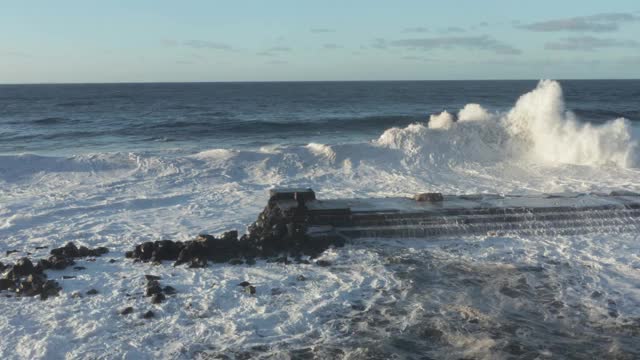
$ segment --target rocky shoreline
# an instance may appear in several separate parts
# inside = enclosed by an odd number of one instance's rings
[[[40,299],[45,300],[50,297],[58,295],[62,288],[57,281],[48,279],[45,270],[53,269],[58,270],[62,270],[75,264],[74,259],[89,257],[98,257],[110,251],[105,247],[100,247],[93,249],[88,248],[84,246],[77,247],[72,241],[63,247],[52,249],[49,258],[33,261],[27,257],[22,258],[12,265],[7,265],[0,263],[0,271],[3,275],[0,278],[0,291],[7,290],[14,292],[18,296],[40,296]],[[9,250],[7,253],[14,252]]]
[[[343,238],[335,237],[311,238],[307,236],[304,214],[304,201],[300,201],[299,206],[292,209],[290,213],[284,214],[271,200],[256,221],[249,226],[247,233],[239,237],[237,231],[228,231],[217,237],[206,234],[199,235],[193,240],[183,242],[179,241],[163,240],[136,245],[134,249],[125,253],[126,258],[134,259],[134,262],[149,262],[160,264],[164,261],[173,261],[173,266],[186,265],[191,268],[206,268],[209,262],[237,265],[243,264],[254,265],[257,258],[273,262],[310,264],[309,260],[317,257],[330,247],[340,247],[345,245]],[[56,295],[63,289],[58,282],[47,278],[46,270],[62,270],[75,264],[74,259],[102,256],[110,251],[105,246],[92,249],[71,242],[62,247],[52,249],[48,258],[33,260],[27,257],[22,258],[12,265],[6,265],[0,262],[0,291],[8,290],[18,296],[39,296],[43,300]],[[160,303],[176,292],[171,286],[160,287],[159,278],[148,274],[145,293],[154,304]],[[255,293],[255,288],[251,285],[247,285],[248,293]],[[317,265],[323,266],[331,265],[324,261],[316,261]],[[78,271],[86,267],[76,267]],[[17,251],[11,249],[7,254]]]

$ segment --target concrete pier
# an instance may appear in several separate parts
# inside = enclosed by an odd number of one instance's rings
[[[606,194],[592,193],[587,194],[575,193],[531,195],[494,195],[488,194],[466,195],[442,195],[438,193],[427,193],[417,194],[411,198],[405,197],[318,200],[312,189],[273,189],[268,208],[279,214],[279,222],[288,224],[289,228],[299,232],[304,231],[310,238],[326,238],[339,237],[345,239],[370,238],[431,238],[470,235],[567,235],[587,233],[609,233],[640,232],[640,194],[629,192],[614,192]]]

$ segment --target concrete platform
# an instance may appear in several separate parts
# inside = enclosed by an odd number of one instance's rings
[[[432,238],[445,236],[521,234],[526,235],[566,235],[586,233],[607,233],[640,232],[640,194],[628,192],[614,192],[607,194],[592,193],[588,194],[568,193],[520,196],[516,195],[505,196],[488,194],[464,195],[419,194],[413,198],[400,197],[320,200],[311,189],[273,189],[271,193],[270,206],[277,209],[286,218],[285,222],[303,226],[307,234],[312,237],[338,236],[349,239],[362,238]]]

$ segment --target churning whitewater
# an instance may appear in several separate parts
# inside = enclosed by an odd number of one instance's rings
[[[638,234],[538,237],[473,236],[432,240],[398,239],[393,241],[365,240],[325,252],[322,256],[331,266],[258,262],[254,266],[218,264],[201,269],[134,263],[123,255],[137,243],[162,239],[187,240],[200,233],[216,233],[236,229],[243,232],[265,205],[270,187],[311,187],[324,198],[412,195],[417,192],[525,194],[559,192],[608,192],[614,190],[640,191],[640,155],[637,123],[620,117],[596,123],[586,122],[566,107],[559,82],[544,80],[505,110],[470,103],[456,111],[440,112],[408,125],[389,128],[370,141],[313,142],[221,147],[201,140],[197,149],[151,147],[136,151],[79,151],[73,154],[0,154],[0,261],[7,264],[29,254],[44,258],[48,250],[71,241],[91,247],[107,246],[111,253],[92,262],[77,261],[86,270],[48,270],[48,276],[61,282],[61,295],[45,301],[0,295],[0,354],[2,358],[185,358],[312,357],[388,358],[394,354],[410,357],[417,353],[434,358],[506,358],[522,355],[529,358],[640,357],[640,288],[640,244]],[[144,274],[155,274],[178,292],[161,305],[151,305],[143,295]],[[253,296],[236,285],[246,280],[257,286]],[[135,309],[133,316],[123,317],[119,312],[128,305]],[[139,316],[151,308],[157,316],[150,321]],[[98,295],[77,297],[90,289],[98,289]]]

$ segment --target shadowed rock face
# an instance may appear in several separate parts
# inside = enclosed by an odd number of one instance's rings
[[[58,295],[61,288],[58,282],[54,280],[47,280],[47,276],[44,271],[50,269],[54,269],[61,270],[76,263],[72,259],[89,256],[99,256],[108,252],[108,248],[100,248],[92,249],[82,246],[79,248],[71,242],[63,247],[50,250],[51,254],[50,258],[38,260],[35,265],[29,258],[25,257],[17,261],[15,264],[6,266],[0,263],[0,271],[4,271],[2,278],[0,278],[0,291],[7,290],[13,291],[20,296],[39,296],[43,301],[49,297]]]

